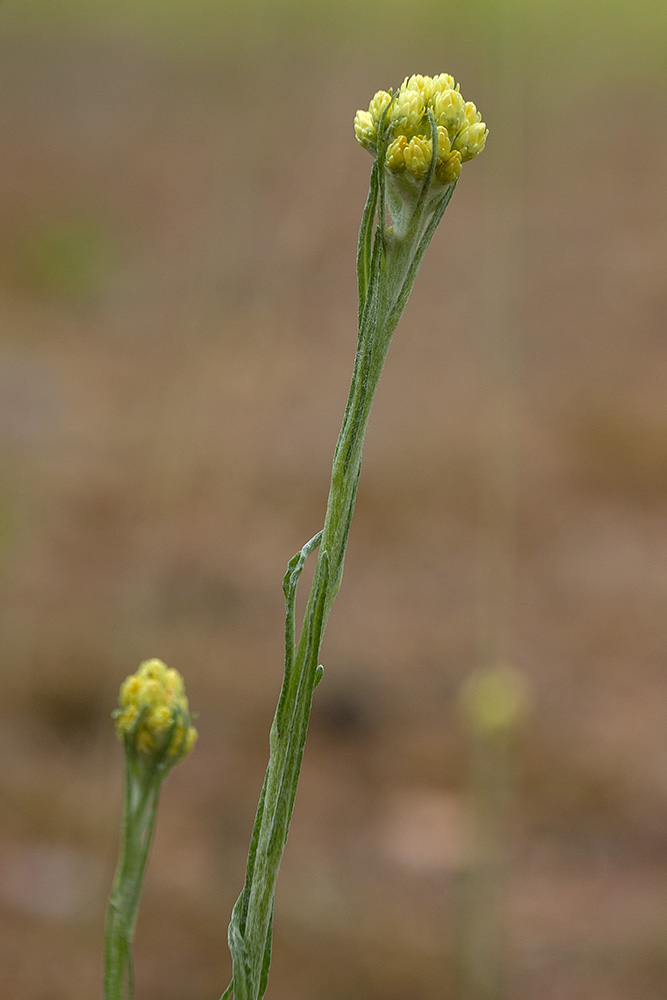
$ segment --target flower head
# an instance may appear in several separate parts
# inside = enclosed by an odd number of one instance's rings
[[[135,673],[127,677],[121,686],[119,694],[119,709],[115,712],[117,736],[129,747],[143,755],[167,758],[172,764],[187,755],[193,747],[197,738],[197,731],[192,725],[182,677],[177,670],[168,668],[160,659],[151,659],[143,662]]]
[[[354,123],[356,137],[361,145],[375,155],[378,148],[378,132],[382,113],[387,109],[384,124],[384,136],[387,142],[385,166],[389,174],[401,174],[416,181],[422,180],[427,174],[433,154],[433,143],[431,135],[431,115],[437,128],[438,146],[435,170],[435,179],[445,185],[452,183],[458,178],[462,163],[478,155],[484,149],[488,130],[474,104],[464,101],[458,85],[451,75],[444,73],[434,77],[416,75],[406,78],[394,96],[385,91],[376,92],[367,111],[357,111]]]
[[[378,91],[371,101],[367,112],[358,111],[355,117],[354,124],[356,138],[361,145],[372,151],[376,149],[378,126],[382,112],[391,100],[391,95],[384,91]]]

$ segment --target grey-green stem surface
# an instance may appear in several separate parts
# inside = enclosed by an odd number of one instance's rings
[[[408,298],[421,261],[456,185],[439,186],[434,177],[438,146],[437,130],[431,116],[432,159],[422,187],[406,215],[391,229],[385,229],[385,150],[389,140],[386,108],[380,121],[377,156],[373,165],[369,192],[360,227],[357,261],[359,297],[358,343],[348,401],[334,456],[330,489],[323,529],[289,562],[283,585],[286,607],[284,679],[270,735],[269,760],[252,833],[244,887],[234,907],[228,933],[233,968],[231,981],[220,1000],[261,1000],[266,991],[271,957],[273,909],[276,881],[289,830],[314,691],[323,673],[318,661],[325,626],[341,582],[346,546],[356,498],[366,425],[391,339]],[[298,642],[295,638],[295,612],[297,583],[307,557],[319,546],[318,560]]]
[[[105,959],[103,985],[103,1000],[131,1000],[133,993],[133,969],[131,948],[146,865],[155,824],[161,783],[168,767],[157,765],[152,759],[125,751],[125,783],[120,855],[108,905],[105,933]]]

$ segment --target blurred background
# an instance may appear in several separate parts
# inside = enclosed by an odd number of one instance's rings
[[[492,129],[484,156],[469,164],[427,256],[391,350],[372,418],[343,586],[329,624],[294,823],[278,886],[271,1000],[499,1000],[651,1000],[667,993],[667,488],[666,206],[667,8],[656,0],[560,3],[339,0],[189,0],[6,0],[0,9],[0,436],[0,636],[3,675],[0,708],[0,979],[3,994],[30,1000],[83,1000],[99,994],[105,904],[118,850],[122,760],[110,719],[120,681],[146,657],[158,656],[184,673],[201,735],[197,751],[166,784],[136,939],[136,997],[166,1000],[217,998],[229,979],[226,924],[239,889],[282,670],[282,576],[287,560],[322,524],[333,447],[343,412],[355,344],[355,248],[372,159],[353,141],[353,112],[409,73],[452,72]],[[458,707],[466,677],[501,663],[514,664],[530,693],[524,721],[502,739],[472,729]]]

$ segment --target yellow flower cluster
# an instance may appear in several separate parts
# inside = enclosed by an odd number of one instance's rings
[[[465,102],[453,77],[447,73],[433,77],[417,75],[406,78],[392,101],[392,96],[384,91],[377,92],[371,101],[367,111],[357,111],[354,122],[355,134],[359,143],[375,155],[377,149],[378,127],[383,110],[390,104],[385,120],[388,144],[385,160],[386,168],[393,174],[406,173],[417,180],[423,179],[429,168],[432,155],[431,127],[428,112],[432,114],[437,128],[438,148],[435,175],[442,184],[450,184],[458,178],[462,163],[477,156],[484,148],[488,131],[473,102]]]
[[[119,709],[116,713],[116,731],[119,738],[124,741],[129,738],[138,752],[146,755],[163,754],[170,758],[182,758],[192,749],[197,738],[197,731],[192,725],[182,677],[177,670],[168,668],[160,659],[151,659],[143,662],[135,673],[127,677],[121,686],[119,696]]]

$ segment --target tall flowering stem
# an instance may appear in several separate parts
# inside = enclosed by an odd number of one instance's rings
[[[132,945],[144,875],[156,820],[161,785],[169,770],[189,753],[198,736],[192,724],[181,675],[158,659],[143,662],[137,672],[126,679],[120,689],[119,708],[115,713],[117,733],[123,744],[125,753],[125,783],[120,855],[107,910],[103,988],[103,1000],[131,1000],[133,993]]]
[[[369,191],[359,231],[357,262],[359,302],[357,347],[348,401],[335,451],[324,527],[289,562],[283,584],[286,606],[284,679],[270,734],[270,754],[251,839],[244,887],[233,909],[228,935],[233,967],[232,980],[220,1000],[258,1000],[265,995],[270,967],[274,897],[279,867],[288,835],[314,691],[322,676],[319,654],[327,619],[341,583],[346,546],[357,492],[365,430],[391,339],[406,304],[422,258],[452,196],[463,162],[482,151],[488,131],[474,105],[464,102],[457,84],[447,73],[436,77],[412,76],[395,93],[379,91],[366,111],[358,111],[354,121],[357,141],[374,155]],[[296,589],[305,561],[316,548],[320,551],[298,641],[295,626]]]

